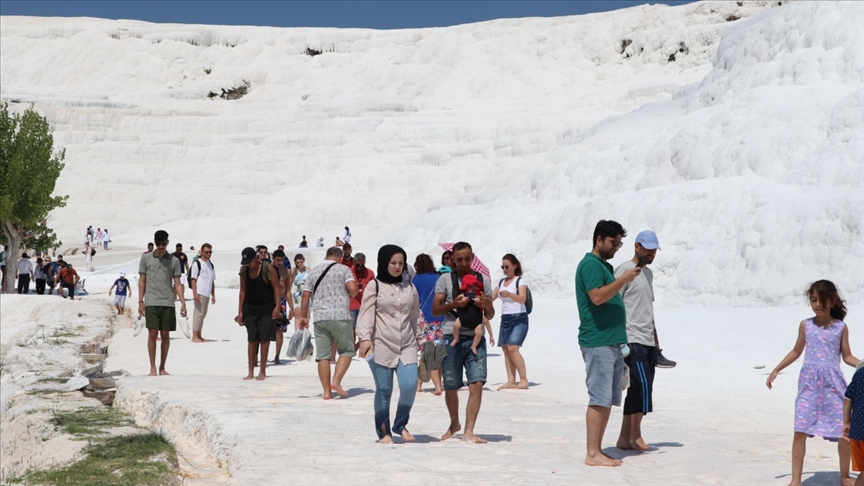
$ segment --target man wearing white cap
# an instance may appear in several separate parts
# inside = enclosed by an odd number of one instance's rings
[[[117,311],[118,315],[122,315],[124,311],[126,298],[130,291],[130,282],[126,279],[126,275],[125,271],[119,272],[119,276],[109,290],[109,296],[111,295],[115,288],[117,289],[115,294],[114,305]]]
[[[661,357],[666,367],[674,367],[676,363],[662,357],[655,326],[653,303],[654,299],[653,284],[653,273],[647,266],[653,262],[657,252],[660,248],[657,236],[654,232],[647,230],[639,233],[635,241],[635,253],[632,259],[621,264],[615,271],[616,277],[635,267],[642,268],[641,274],[619,291],[624,301],[626,312],[626,332],[630,353],[624,360],[629,369],[630,384],[624,404],[622,427],[617,444],[618,449],[646,451],[651,449],[641,436],[641,422],[644,415],[654,410],[652,397],[655,368],[660,366]]]

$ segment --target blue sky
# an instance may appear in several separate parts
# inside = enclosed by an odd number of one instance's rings
[[[303,1],[285,2],[263,1],[26,1],[3,0],[0,4],[0,15],[60,16],[67,17],[83,16],[116,19],[132,19],[163,23],[186,23],[291,27],[352,27],[384,29],[434,27],[461,24],[503,18],[564,16],[614,10],[649,3],[662,3],[672,5],[689,4],[693,0],[635,1],[381,1]]]

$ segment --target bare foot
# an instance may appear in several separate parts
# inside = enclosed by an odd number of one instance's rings
[[[150,374],[149,372],[148,376],[157,376],[157,370],[154,368],[155,369],[151,369]]]
[[[400,434],[402,438],[405,442],[414,442],[415,440],[414,436],[406,429],[404,427],[403,430],[401,434]]]
[[[385,435],[383,438],[379,439],[378,443],[381,444],[392,444],[394,443],[392,437],[389,435]]]
[[[162,376],[167,376],[171,375],[165,370],[163,369],[159,371],[159,374]]]
[[[516,384],[508,381],[500,386],[497,390],[499,391],[502,390],[516,388]]]
[[[207,341],[201,338],[195,338],[191,339],[191,342],[196,343],[202,343],[207,342]]]
[[[520,381],[517,387],[519,389],[527,389],[529,385],[529,383],[527,380],[524,380]]]
[[[336,392],[339,396],[343,397],[347,397],[348,393],[338,384],[331,384],[331,390]]]
[[[449,439],[457,432],[461,429],[461,424],[457,423],[458,424],[451,424],[450,428],[447,431],[441,438],[442,442]]]
[[[266,375],[264,374],[260,374],[259,372],[259,374],[256,378],[256,380],[260,381],[264,381],[266,379]]]
[[[243,378],[243,380],[250,380],[254,379],[254,375],[252,374],[250,374]]]
[[[274,365],[280,365],[282,364],[281,360],[277,357],[272,361],[274,361]]]
[[[623,440],[619,439],[616,445],[617,448],[621,450],[632,450],[633,448],[629,440]]]
[[[849,477],[841,479],[841,486],[855,486],[856,482],[856,480],[851,478],[852,477]]]
[[[460,441],[465,442],[480,444],[486,444],[487,442],[488,441],[477,436],[472,433],[465,433]]]
[[[442,390],[440,389],[436,389],[432,391],[433,395],[439,396],[442,395]]]
[[[585,463],[586,465],[591,466],[614,467],[618,467],[622,465],[623,461],[611,457],[602,453],[595,456],[586,456]]]
[[[635,440],[630,440],[631,449],[639,451],[652,451],[651,447],[647,445],[641,437],[640,437]]]
[[[327,392],[322,394],[322,398],[325,400],[331,400],[332,398],[332,394],[331,392]]]

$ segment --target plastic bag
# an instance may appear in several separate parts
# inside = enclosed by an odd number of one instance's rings
[[[298,361],[311,359],[313,352],[312,335],[308,328],[305,328],[293,334],[288,344],[286,352],[287,357],[296,359]]]

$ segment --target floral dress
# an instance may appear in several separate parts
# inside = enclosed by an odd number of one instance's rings
[[[805,324],[805,358],[799,374],[798,391],[795,403],[795,432],[805,433],[811,436],[819,436],[829,439],[837,439],[842,436],[843,420],[843,400],[847,384],[840,367],[841,361],[841,351],[840,346],[842,333],[846,326],[843,321],[837,320],[824,328],[815,324],[812,319],[806,319]]]

